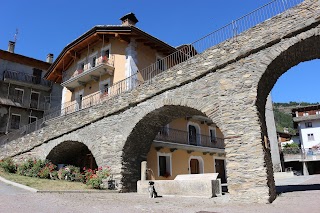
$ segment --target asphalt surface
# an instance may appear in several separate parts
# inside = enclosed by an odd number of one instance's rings
[[[35,193],[11,186],[0,182],[0,213],[10,213],[21,212],[26,213],[43,212],[48,213],[55,212],[61,212],[65,213],[72,212],[99,212],[119,212],[123,213],[128,212],[138,213],[143,212],[195,212],[200,213],[233,212],[257,212],[261,213],[286,212],[294,213],[296,212],[319,213],[318,203],[320,195],[320,174],[306,177],[299,177],[277,180],[277,189],[280,194],[272,204],[232,204],[224,202],[228,196],[223,196],[219,198],[213,198],[209,199],[203,198],[177,197],[166,197],[151,199],[144,195],[139,195],[135,193],[125,193],[121,194],[115,193],[94,193],[90,194],[86,193]]]

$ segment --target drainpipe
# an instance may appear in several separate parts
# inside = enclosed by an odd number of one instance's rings
[[[10,83],[8,83],[8,90],[7,95],[7,99],[9,99],[9,95],[10,87]]]
[[[8,134],[9,126],[10,116],[11,110],[11,106],[9,106],[8,115],[7,123],[6,128],[5,134]]]

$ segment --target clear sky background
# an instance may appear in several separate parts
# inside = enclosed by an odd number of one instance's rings
[[[48,53],[53,53],[56,58],[63,48],[69,43],[96,25],[113,24],[120,24],[119,18],[125,14],[131,12],[135,13],[139,21],[137,27],[173,46],[192,42],[265,4],[272,0],[227,0],[192,0],[164,0],[160,1],[144,0],[102,0],[98,1],[70,0],[53,0],[49,1],[39,0],[0,0],[0,49],[7,50],[8,41],[13,40],[17,27],[18,33],[15,53],[24,55],[38,59],[45,60]],[[320,97],[317,93],[320,89],[318,69],[320,62],[315,60],[297,66],[285,74],[279,79],[272,92],[274,102],[302,101],[309,102],[320,102]]]

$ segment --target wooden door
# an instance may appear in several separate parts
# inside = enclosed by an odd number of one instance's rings
[[[199,166],[199,161],[196,159],[191,159],[190,162],[190,171],[191,169],[190,173],[193,174],[198,174],[200,173]]]
[[[222,183],[226,183],[227,182],[226,179],[225,166],[225,162],[224,160],[216,159],[215,160],[215,165],[216,173],[219,173],[218,178],[220,178]]]

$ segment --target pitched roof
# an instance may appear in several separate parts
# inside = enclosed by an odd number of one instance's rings
[[[13,53],[3,50],[0,49],[0,59],[1,59],[25,65],[47,71],[51,64],[47,62],[36,59],[22,55],[14,53]]]
[[[112,36],[128,42],[130,41],[129,36],[135,36],[137,42],[144,42],[144,44],[154,48],[166,55],[170,54],[176,51],[176,48],[145,32],[134,26],[112,25],[97,25],[86,32],[70,43],[65,47],[51,66],[45,76],[49,80],[57,82],[61,82],[62,78],[62,73],[63,69],[67,69],[69,63],[69,67],[73,57],[76,53],[81,51],[86,48],[88,44],[93,43],[105,37]]]

